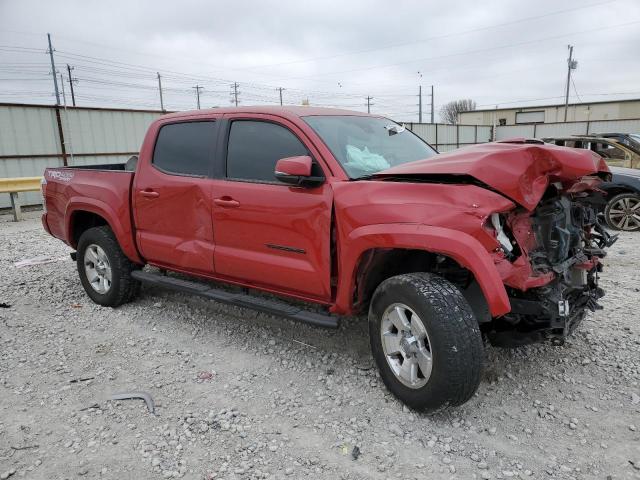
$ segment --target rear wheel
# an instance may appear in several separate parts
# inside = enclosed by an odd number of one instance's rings
[[[116,307],[133,299],[139,293],[140,283],[131,277],[131,272],[138,267],[124,255],[111,229],[107,225],[86,230],[79,239],[76,258],[78,271],[82,284],[87,294],[94,302],[104,306]]]
[[[479,385],[483,359],[483,347],[481,334],[476,320],[469,305],[458,289],[444,278],[425,273],[412,273],[389,278],[378,287],[373,296],[369,312],[369,329],[372,352],[384,383],[393,394],[410,407],[418,410],[430,412],[448,406],[461,405],[471,398]]]
[[[640,230],[640,195],[632,193],[623,193],[614,197],[607,203],[604,214],[607,223],[612,229],[627,231],[635,231]]]

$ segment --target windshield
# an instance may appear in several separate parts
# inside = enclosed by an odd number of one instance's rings
[[[363,116],[344,116],[311,116],[303,118],[322,139],[345,170],[350,178],[355,179],[373,174],[391,167],[435,156],[437,152],[417,136],[402,126],[388,119]]]

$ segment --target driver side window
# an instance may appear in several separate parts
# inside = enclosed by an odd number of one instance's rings
[[[307,149],[291,131],[284,127],[271,122],[248,120],[237,120],[232,122],[229,133],[226,166],[226,177],[232,179],[272,183],[281,183],[274,177],[275,165],[279,159],[287,157],[310,155]]]

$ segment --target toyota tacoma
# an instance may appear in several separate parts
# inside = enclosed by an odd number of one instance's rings
[[[591,200],[600,183],[611,178],[606,164],[598,154],[521,139],[483,144],[441,155],[405,127],[383,117],[342,110],[305,107],[248,107],[165,114],[150,125],[139,154],[125,164],[48,168],[42,181],[46,208],[41,220],[47,232],[71,246],[81,282],[88,296],[100,305],[116,307],[137,297],[141,283],[177,290],[324,327],[339,327],[339,316],[367,314],[372,353],[387,389],[412,408],[428,411],[462,404],[471,398],[480,383],[484,342],[510,347],[540,341],[562,343],[604,294],[597,284],[606,248],[615,240],[600,225]]]

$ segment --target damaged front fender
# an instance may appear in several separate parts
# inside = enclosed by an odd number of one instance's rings
[[[369,225],[353,230],[343,245],[343,274],[340,278],[349,279],[349,284],[343,283],[338,286],[337,301],[333,311],[340,313],[351,311],[351,303],[356,287],[357,266],[364,253],[374,248],[420,250],[449,257],[471,272],[479,285],[486,300],[491,316],[500,316],[509,312],[511,308],[506,290],[490,255],[478,240],[468,234],[445,228],[414,224],[382,224],[380,225]]]

